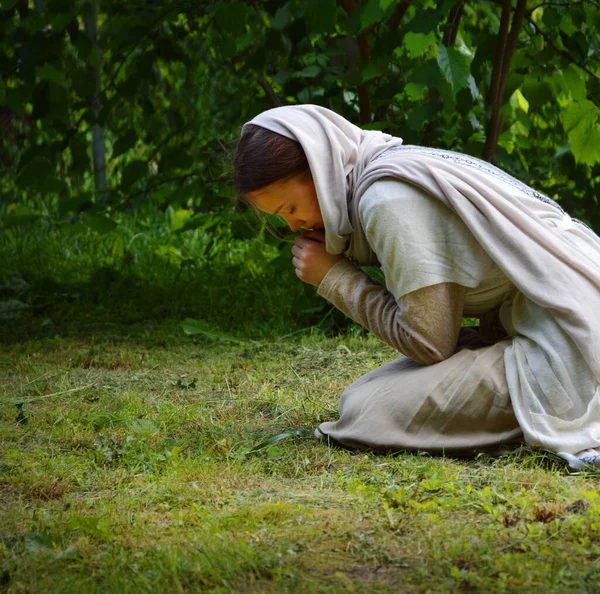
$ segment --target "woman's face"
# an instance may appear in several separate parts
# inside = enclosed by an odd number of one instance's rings
[[[294,233],[302,228],[309,229],[323,229],[323,220],[320,209],[313,180],[311,174],[307,171],[289,179],[275,182],[258,190],[246,194],[247,199],[252,206],[264,212],[281,216]]]

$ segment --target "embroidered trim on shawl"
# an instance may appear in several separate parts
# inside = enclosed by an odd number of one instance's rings
[[[495,166],[482,160],[464,154],[446,150],[412,145],[405,145],[388,149],[372,160],[375,161],[390,153],[399,151],[423,153],[438,157],[471,167],[479,170],[511,185],[528,195],[554,207],[559,210],[561,214],[569,216],[563,208],[555,201],[534,189]],[[572,221],[580,224],[590,229],[587,224],[577,219],[570,217]]]

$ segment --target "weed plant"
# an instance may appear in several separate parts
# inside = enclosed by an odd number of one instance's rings
[[[129,323],[151,320],[194,318],[203,321],[206,327],[237,336],[252,338],[288,333],[313,324],[322,324],[323,329],[345,325],[342,315],[332,314],[331,307],[315,295],[315,289],[299,281],[293,272],[290,249],[260,228],[250,232],[239,219],[220,218],[219,223],[207,229],[200,228],[181,232],[183,211],[149,209],[122,217],[114,230],[99,233],[79,223],[50,226],[42,221],[5,229],[0,238],[0,299],[21,301],[24,305],[17,320],[10,322],[11,315],[4,315],[5,323],[11,334],[26,327],[29,332],[48,332],[67,321],[72,324]],[[16,278],[20,293],[13,285]]]

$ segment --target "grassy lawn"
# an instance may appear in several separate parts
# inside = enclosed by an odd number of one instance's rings
[[[306,335],[246,344],[214,343],[183,335],[179,327],[147,325],[125,327],[89,325],[87,332],[5,341],[0,362],[0,592],[600,592],[600,483],[597,476],[571,473],[549,456],[523,449],[494,458],[454,459],[418,454],[380,455],[337,448],[308,437],[319,422],[336,418],[338,394],[354,379],[396,356],[392,350],[373,338],[335,339]],[[268,438],[287,432],[289,437],[269,444]]]

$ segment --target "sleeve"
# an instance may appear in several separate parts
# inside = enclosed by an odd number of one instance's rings
[[[398,299],[409,293],[425,287],[443,283],[455,283],[468,288],[477,287],[491,264],[491,260],[459,217],[439,200],[416,187],[395,178],[383,178],[373,183],[363,194],[359,207],[359,217],[368,242],[379,260],[389,291]]]
[[[458,284],[445,283],[427,287],[408,294],[398,301],[390,292],[349,260],[345,258],[336,263],[328,272],[316,291],[356,322],[364,326],[383,341],[420,364],[428,365],[447,359],[455,352],[462,318],[464,288]]]

